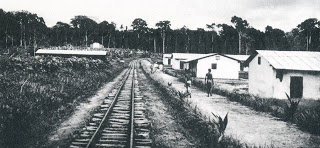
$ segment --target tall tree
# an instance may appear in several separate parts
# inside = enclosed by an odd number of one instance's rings
[[[88,46],[88,37],[94,33],[96,28],[97,28],[97,23],[93,20],[90,18],[86,16],[84,16],[78,15],[80,16],[75,16],[71,21],[71,23],[76,30],[78,30],[79,36],[81,38],[80,36],[83,36],[84,38],[85,46]],[[81,45],[81,42],[80,43]]]
[[[306,41],[306,50],[308,51],[310,47],[309,47],[312,43],[313,36],[314,36],[317,31],[316,30],[318,29],[317,25],[318,27],[318,22],[316,18],[312,18],[305,20],[305,21],[298,25],[298,28],[303,35],[305,35]]]
[[[169,22],[171,21],[166,20],[165,21],[161,21],[157,23],[156,22],[156,27],[161,30],[162,41],[163,51],[161,52],[166,53],[165,50],[166,49],[165,46],[166,33],[169,29],[170,30],[171,23]]]
[[[102,21],[104,22],[99,23],[98,27],[99,25],[99,33],[101,37],[101,44],[104,45],[104,42],[105,34],[107,34],[109,30],[109,26],[110,24],[106,21]]]
[[[210,29],[212,31],[211,38],[211,46],[212,50],[210,51],[214,52],[214,35],[218,34],[216,33],[215,28],[216,24],[214,23],[210,24],[208,24],[206,25],[208,29]]]
[[[142,45],[140,45],[148,42],[146,37],[145,36],[145,35],[148,31],[148,29],[146,21],[140,18],[136,18],[132,23],[133,30],[136,34],[137,32],[137,40],[136,45],[135,47],[139,49],[143,48],[144,46]]]
[[[243,20],[242,18],[235,16],[233,16],[231,20],[231,21],[235,26],[236,29],[238,33],[239,39],[239,54],[241,54],[241,40],[243,35],[244,35],[246,27],[247,29],[249,25],[246,20]]]
[[[68,41],[71,35],[70,36],[71,30],[71,26],[69,24],[62,22],[57,22],[55,26],[52,27],[54,34],[55,32],[56,40],[54,41],[58,42],[55,44],[60,45],[64,45],[68,44]]]

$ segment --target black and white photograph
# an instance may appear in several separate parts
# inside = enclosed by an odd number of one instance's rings
[[[91,148],[95,147],[118,148],[320,148],[320,0],[117,0],[0,0],[0,148]]]

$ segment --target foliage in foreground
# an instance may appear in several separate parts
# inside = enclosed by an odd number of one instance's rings
[[[0,144],[5,147],[27,147],[32,146],[36,147],[42,145],[48,133],[74,110],[77,105],[86,98],[94,93],[104,83],[112,78],[126,66],[122,63],[112,63],[116,66],[113,66],[107,62],[99,60],[83,58],[77,58],[41,57],[38,56],[34,57],[0,57]]]

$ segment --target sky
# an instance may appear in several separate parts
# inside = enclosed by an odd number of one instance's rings
[[[52,27],[59,21],[69,23],[72,18],[77,15],[85,15],[93,19],[98,22],[105,21],[117,23],[117,29],[122,24],[129,27],[135,18],[142,18],[147,22],[148,27],[155,28],[155,24],[160,21],[167,20],[171,21],[171,28],[176,29],[186,26],[190,29],[206,28],[206,24],[212,23],[219,24],[225,23],[231,25],[231,16],[237,16],[248,21],[250,26],[263,31],[267,25],[281,29],[287,32],[290,31],[303,21],[309,18],[316,18],[320,20],[320,0],[0,0],[0,7],[5,11],[17,11],[24,10],[35,13],[44,18],[47,26]]]

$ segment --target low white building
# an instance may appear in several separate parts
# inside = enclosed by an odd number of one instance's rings
[[[185,67],[184,68],[184,63],[185,61],[194,59],[199,58],[210,55],[212,54],[204,54],[188,53],[172,53],[171,60],[171,64],[173,69],[184,69]]]
[[[226,56],[239,60],[241,62],[240,66],[240,70],[243,71],[248,72],[248,66],[247,68],[244,64],[245,62],[249,57],[249,55],[237,55],[225,54]]]
[[[237,59],[225,55],[214,53],[216,54],[211,54],[206,56],[185,61],[185,63],[188,63],[190,71],[197,77],[200,78],[204,78],[209,69],[211,69],[211,71],[213,78],[230,79],[239,79],[239,74],[241,61]]]
[[[260,97],[267,98],[271,98],[286,99],[286,92],[290,97],[295,98],[320,99],[320,52],[296,51],[277,51],[257,50],[255,54],[251,55],[246,62],[249,66],[249,93]]]
[[[166,65],[171,65],[171,60],[172,54],[163,54],[162,59],[163,57],[163,64]]]
[[[99,43],[96,42],[92,44],[91,43],[90,47],[96,49],[100,48],[104,48],[104,46]]]

